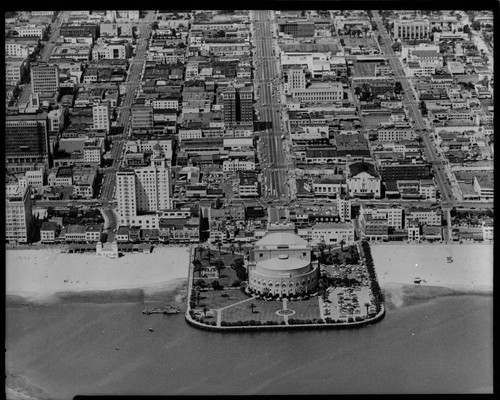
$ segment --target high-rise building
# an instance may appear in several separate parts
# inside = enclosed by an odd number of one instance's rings
[[[287,71],[288,83],[288,89],[290,90],[301,89],[305,89],[306,87],[306,79],[304,70],[301,68],[291,68]]]
[[[253,86],[246,86],[238,89],[231,87],[222,92],[224,123],[226,127],[240,125],[253,125]]]
[[[32,93],[53,93],[59,89],[59,72],[58,65],[54,65],[43,63],[39,63],[31,66],[31,79]]]
[[[237,103],[238,111],[236,117],[237,122],[241,125],[253,125],[253,86],[245,86],[238,90],[238,95],[239,104]]]
[[[6,168],[9,171],[16,171],[23,172],[40,168],[49,169],[49,147],[47,113],[43,112],[41,113],[10,115],[6,115],[5,134],[5,146]]]
[[[109,133],[110,129],[110,107],[109,102],[103,102],[101,103],[94,103],[92,111],[93,111],[93,130],[103,130]]]
[[[133,129],[151,129],[154,125],[154,120],[153,107],[149,105],[141,104],[137,103],[132,105],[131,109],[131,113],[132,119],[131,124]]]
[[[223,102],[223,110],[224,122],[225,126],[230,126],[236,124],[236,91],[233,86],[225,90],[222,94]]]
[[[16,184],[12,185],[6,185],[6,218],[5,222],[6,226],[5,235],[5,239],[10,243],[27,243],[30,231],[32,218],[31,203],[31,191],[30,187],[21,187]]]
[[[117,184],[116,188],[120,224],[125,225],[141,225],[144,218],[141,218],[141,214],[154,212],[171,208],[171,174],[170,169],[166,164],[166,160],[160,145],[155,145],[153,149],[153,153],[151,157],[151,166],[140,168],[117,172]],[[158,223],[158,218],[152,217],[151,221],[156,220]]]

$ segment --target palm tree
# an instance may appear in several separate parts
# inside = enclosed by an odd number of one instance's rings
[[[196,292],[197,307],[198,305],[199,307],[199,303],[201,296],[200,292],[199,287],[197,287]]]
[[[233,261],[234,261],[234,257],[235,249],[234,243],[231,243],[231,247],[230,248],[232,256]]]
[[[238,250],[240,254],[242,250],[242,243],[240,242],[238,242]]]
[[[366,308],[366,312],[368,316],[368,311],[370,304],[371,303],[365,302],[364,305]]]
[[[343,250],[343,245],[347,243],[342,239],[340,242],[341,250],[342,252]]]
[[[195,259],[193,262],[194,272],[198,272],[199,274],[199,278],[201,278],[201,274],[203,270],[203,268],[202,264],[200,260]]]
[[[217,271],[219,278],[220,276],[220,272],[224,267],[224,263],[221,259],[217,259],[214,261],[214,265]]]
[[[204,315],[206,318],[207,311],[209,311],[209,310],[206,306],[204,307],[203,308]]]
[[[218,248],[219,255],[220,255],[221,249],[222,244],[220,240],[218,240],[216,244]]]
[[[249,307],[251,309],[251,313],[254,313],[254,308],[255,310],[256,306],[254,303],[251,303]]]

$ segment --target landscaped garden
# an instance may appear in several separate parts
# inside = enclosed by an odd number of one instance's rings
[[[342,324],[355,321],[362,322],[367,319],[367,311],[354,318],[352,312],[344,318],[334,318],[326,309],[330,309],[332,296],[328,295],[333,288],[360,287],[375,289],[374,304],[378,303],[376,312],[380,311],[380,295],[378,285],[371,282],[374,277],[373,265],[361,266],[357,246],[352,246],[337,248],[319,246],[315,258],[323,262],[318,270],[318,292],[310,295],[301,293],[284,300],[277,295],[265,294],[256,295],[249,292],[246,286],[247,273],[243,256],[234,249],[227,252],[199,247],[195,248],[192,269],[192,289],[190,293],[189,315],[192,320],[205,326],[222,327],[266,325]],[[371,260],[365,243],[363,246],[363,256],[371,265]],[[370,318],[375,314],[370,313]]]

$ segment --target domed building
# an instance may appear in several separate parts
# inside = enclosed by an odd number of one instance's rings
[[[280,232],[272,231],[254,244],[254,260],[248,262],[248,286],[251,292],[262,294],[268,293],[277,294],[284,297],[297,294],[316,292],[318,281],[318,262],[311,262],[311,248],[306,241],[293,232]]]

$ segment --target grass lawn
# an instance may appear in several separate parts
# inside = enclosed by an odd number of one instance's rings
[[[297,301],[289,301],[287,305],[287,309],[295,311],[295,314],[289,316],[290,318],[299,319],[306,319],[321,318],[318,297],[307,300]]]
[[[238,289],[232,290],[219,290],[221,291],[210,290],[200,293],[200,303],[199,307],[203,307],[204,305],[211,309],[216,309],[228,306],[250,298],[244,294]],[[223,297],[222,294],[226,294],[230,297]]]
[[[255,320],[264,321],[271,320],[280,322],[283,321],[283,317],[276,314],[276,312],[282,309],[283,305],[281,301],[268,301],[258,300],[247,297],[248,301],[223,310],[221,313],[221,320],[230,321],[235,321]],[[255,306],[253,314],[251,311],[250,305],[252,302]]]

